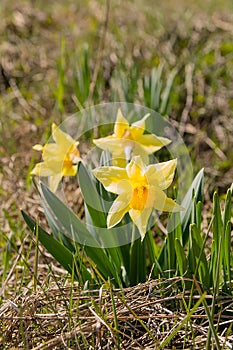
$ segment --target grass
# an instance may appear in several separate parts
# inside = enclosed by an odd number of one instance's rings
[[[33,5],[28,1],[15,2],[2,0],[0,7],[1,17],[0,29],[3,34],[1,46],[0,103],[0,263],[1,295],[0,318],[0,344],[3,349],[16,347],[24,349],[86,348],[125,348],[137,349],[145,347],[196,349],[211,348],[232,349],[232,297],[226,296],[221,280],[216,279],[214,286],[215,291],[206,295],[194,278],[190,280],[194,293],[183,287],[189,283],[180,277],[152,279],[138,286],[115,291],[108,280],[104,285],[80,287],[40,245],[24,226],[20,213],[21,208],[46,227],[43,214],[39,208],[39,199],[31,184],[28,169],[36,159],[30,146],[47,139],[52,121],[60,122],[67,114],[74,113],[88,105],[118,100],[139,103],[158,110],[163,114],[169,114],[171,123],[178,128],[190,151],[195,171],[205,166],[205,200],[200,234],[206,233],[207,246],[217,229],[209,228],[212,212],[212,195],[217,188],[220,198],[214,197],[214,207],[221,206],[232,181],[232,153],[233,132],[231,120],[233,116],[232,91],[233,52],[232,39],[232,1],[189,2],[188,8],[184,1],[167,2],[155,7],[152,1],[125,2],[121,5],[115,1],[111,2],[108,15],[104,1],[83,1],[75,5],[72,1],[46,2],[42,0]],[[216,245],[229,246],[232,234],[231,226],[224,223],[227,236],[223,241],[216,239],[208,253],[216,259]],[[229,265],[222,249],[220,258],[225,261],[224,271],[229,274]],[[184,269],[181,256],[179,260],[180,273]],[[225,288],[233,288],[231,279]],[[77,202],[81,208],[81,198],[77,195]],[[213,226],[223,225],[215,220]],[[199,261],[196,268],[202,271]],[[175,248],[179,252],[179,242]]]

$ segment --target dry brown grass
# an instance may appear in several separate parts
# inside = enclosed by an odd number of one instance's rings
[[[152,280],[138,286],[120,291],[111,292],[107,286],[100,289],[83,290],[76,285],[56,283],[51,283],[49,288],[38,287],[37,293],[31,293],[26,289],[14,299],[6,300],[0,309],[2,335],[0,341],[4,349],[21,348],[38,349],[67,349],[67,347],[74,349],[117,349],[120,343],[120,349],[154,349],[172,333],[187,317],[187,312],[184,305],[188,305],[189,295],[175,292],[180,279],[172,279],[170,280]],[[163,349],[177,349],[204,349],[208,334],[209,324],[202,304],[197,309],[190,319],[186,321],[172,340]],[[213,322],[218,325],[221,332],[219,340],[222,347],[230,350],[233,339],[226,332],[231,321],[233,302],[232,297],[219,297],[218,304],[218,311]],[[200,299],[197,294],[193,299],[193,303]],[[207,295],[206,300],[211,303],[212,297]],[[117,326],[114,320],[114,312],[116,312]],[[113,309],[113,299],[115,305]]]

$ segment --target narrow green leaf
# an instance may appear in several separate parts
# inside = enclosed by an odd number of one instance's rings
[[[173,276],[175,272],[176,268],[176,256],[174,246],[175,248],[175,230],[171,232],[168,232],[167,239],[166,237],[167,245],[167,250],[168,262],[169,278]]]
[[[152,270],[151,272],[150,270],[151,277],[154,278],[158,277],[159,273],[161,275],[163,274],[161,266],[160,266],[157,258],[158,254],[157,253],[158,249],[155,242],[151,231],[148,231],[144,239],[145,239],[147,247],[148,255],[150,263],[151,264],[149,264]]]
[[[23,211],[22,210],[22,214],[24,219],[28,226],[34,234],[36,234],[36,230],[38,226],[38,238],[41,243],[56,260],[71,274],[72,272],[73,261],[74,259],[73,255],[69,250],[50,235],[45,231],[32,219]]]
[[[183,248],[179,240],[179,239],[176,238],[175,241],[175,249],[177,260],[178,265],[181,277],[182,276],[183,276],[187,270],[187,259],[184,252],[184,246]]]
[[[49,226],[56,240],[60,241],[63,245],[73,253],[75,253],[76,249],[74,242],[69,238],[67,236],[61,229],[62,228],[59,229],[56,224],[56,219],[52,212],[49,211],[44,201],[42,199],[41,204],[45,212],[47,221],[48,221]]]
[[[144,282],[146,279],[146,275],[145,254],[145,240],[141,241],[141,238],[139,238],[135,240],[132,239],[130,254],[130,285],[135,285],[139,283]],[[134,224],[133,226],[133,230],[137,230],[137,229]],[[134,234],[133,232],[133,236],[134,238]]]
[[[195,275],[196,278],[206,286],[210,285],[209,284],[209,272],[208,265],[206,257],[204,250],[204,247],[205,243],[202,238],[196,224],[191,224],[190,227],[190,238],[189,243],[188,260],[188,264],[190,268],[190,272]]]
[[[46,217],[52,215],[53,219],[53,224],[56,228],[58,232],[65,235],[69,238],[73,239],[76,242],[84,245],[87,244],[98,247],[99,245],[98,241],[94,238],[86,228],[84,223],[57,197],[41,182],[41,186],[42,192],[44,197],[41,198],[45,205],[44,206]]]
[[[198,231],[201,232],[202,216],[203,203],[199,201],[196,205],[196,223]]]
[[[96,180],[83,164],[80,161],[79,166],[78,173],[78,177],[79,183],[84,200],[94,225],[95,225],[99,227],[106,227],[106,218],[102,205],[100,195],[97,190],[96,185]]]
[[[228,189],[226,198],[224,210],[223,217],[223,228],[224,232],[228,223],[231,219],[232,215],[232,193],[231,189]]]
[[[194,306],[189,312],[183,319],[181,322],[179,322],[177,326],[173,328],[171,332],[168,332],[168,334],[159,345],[158,344],[157,350],[161,350],[165,348],[172,340],[177,334],[182,327],[189,321],[191,317],[197,310],[199,306],[205,299],[206,293],[202,294],[200,298]]]
[[[177,73],[177,69],[175,67],[170,73],[167,80],[165,88],[163,92],[162,102],[160,107],[159,112],[163,115],[164,115],[168,114],[169,110],[169,104],[171,95],[171,91],[175,77]]]
[[[231,262],[233,259],[232,249],[231,242],[231,232],[232,226],[230,221],[228,221],[225,231],[224,236],[224,245],[223,249],[224,253],[224,270],[225,274],[224,279],[224,283],[231,293],[232,289],[232,269]]]
[[[220,207],[219,198],[217,192],[215,192],[213,198],[213,237],[211,250],[210,267],[210,273],[212,277],[213,285],[215,281],[216,281],[217,276],[219,280],[220,275],[220,271],[216,269],[218,265],[219,269],[221,265],[222,267],[222,244],[220,244],[220,237],[222,241],[223,231],[223,225]]]
[[[193,192],[194,190],[196,200],[199,201],[203,200],[202,199],[204,182],[204,169],[201,169],[196,176],[193,181],[192,184],[189,189],[181,204],[185,209],[185,211],[180,213],[183,236],[188,236],[190,220],[191,215],[192,211],[193,199]]]
[[[84,249],[88,257],[92,260],[99,270],[102,275],[107,279],[109,275],[117,279],[117,272],[114,265],[110,261],[105,249],[102,248],[100,244],[92,235],[86,228],[84,223],[63,203],[41,182],[41,186],[44,197],[44,199],[47,203],[45,212],[46,216],[48,211],[53,213],[54,217],[54,222],[56,226],[58,231],[72,239],[76,242],[84,246]]]

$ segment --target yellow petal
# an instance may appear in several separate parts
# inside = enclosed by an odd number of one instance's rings
[[[128,191],[130,192],[125,192],[119,195],[113,203],[109,211],[107,219],[107,227],[110,228],[114,226],[120,222],[124,216],[129,210],[129,204],[131,199],[132,193],[132,191]]]
[[[112,162],[113,166],[124,168],[126,167],[127,163],[125,158],[121,157],[122,158],[116,157],[118,158],[113,157],[115,158],[112,158]]]
[[[39,144],[37,144],[32,147],[34,150],[40,151],[43,151],[43,146]]]
[[[49,178],[49,187],[52,192],[56,192],[57,189],[60,182],[62,178],[62,174],[61,173],[57,173],[59,174],[54,175]]]
[[[131,135],[132,135],[134,140],[137,140],[137,138],[140,134],[141,136],[145,130],[145,123],[146,119],[150,116],[150,114],[146,114],[143,118],[136,122],[132,123],[131,127],[130,125],[130,129]]]
[[[123,179],[123,181],[128,180],[128,176],[126,170],[122,168],[113,166],[109,167],[110,166],[103,166],[105,167],[100,167],[93,170],[93,173],[96,178],[103,184],[107,191],[118,194],[121,189],[120,183]]]
[[[128,176],[133,181],[137,181],[135,182],[142,181],[143,178],[144,180],[144,174],[146,170],[146,168],[140,156],[134,156],[129,164],[127,164],[126,169]]]
[[[167,145],[172,141],[168,139],[167,138],[155,136],[154,134],[144,134],[140,136],[139,136],[137,140],[144,148],[148,154],[151,154],[157,151],[166,145]]]
[[[151,194],[153,192],[154,203],[153,204],[154,208],[160,211],[176,212],[185,210],[184,209],[184,208],[178,204],[173,200],[172,199],[167,197],[165,193],[160,189],[158,187],[152,186],[151,185],[150,190]]]
[[[141,211],[133,209],[131,209],[129,210],[129,214],[132,220],[137,227],[139,231],[141,236],[141,240],[143,240],[145,235],[147,231],[147,227],[148,221],[152,211],[152,208],[145,208]]]
[[[157,186],[161,189],[163,190],[168,188],[171,184],[173,180],[176,167],[177,163],[177,159],[174,159],[169,161],[151,165],[148,166],[145,175],[149,184]]]
[[[65,158],[65,154],[59,145],[58,145],[54,143],[48,143],[43,147],[43,151],[42,156],[45,161],[48,159],[48,160],[53,159],[51,158],[58,160],[56,161],[61,161]]]
[[[148,151],[147,153],[145,149],[140,143],[136,142],[135,141],[132,153],[132,156],[140,156],[142,161],[146,166],[149,162],[149,160]]]
[[[115,156],[119,155],[124,154],[124,150],[122,144],[122,140],[121,138],[117,138],[113,136],[109,136],[104,138],[94,139],[93,141],[95,145],[104,150],[108,150],[111,153],[117,155]]]
[[[70,148],[71,146],[76,145],[76,146],[79,144],[78,141],[76,141],[68,134],[64,132],[58,128],[54,122],[52,125],[52,135],[54,140],[61,148],[64,154],[66,154]]]
[[[78,167],[77,165],[73,165],[67,164],[65,161],[63,164],[62,171],[62,175],[65,176],[75,176],[77,173]]]
[[[128,129],[129,131],[129,125],[128,121],[124,117],[120,109],[118,109],[116,121],[114,127],[114,135],[119,138],[121,138]]]
[[[43,162],[36,164],[36,165],[31,172],[31,175],[44,176],[50,176],[62,171],[62,164],[55,161],[55,162],[50,161],[52,162]]]

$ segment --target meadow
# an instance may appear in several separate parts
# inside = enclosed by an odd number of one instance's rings
[[[233,3],[229,0],[185,2],[181,0],[163,3],[149,0],[132,2],[83,0],[79,1],[37,1],[21,0],[16,2],[3,0],[0,5],[0,199],[0,348],[5,349],[232,349],[233,289],[232,217],[233,141]],[[66,239],[62,232],[66,221],[52,223],[48,207],[52,209],[55,216],[70,214],[46,187],[42,187],[43,196],[42,200],[33,183],[31,171],[40,160],[40,155],[31,147],[36,144],[45,144],[50,136],[52,123],[60,124],[68,117],[96,105],[119,102],[144,106],[157,112],[175,128],[186,145],[191,160],[195,182],[185,201],[185,214],[181,220],[179,214],[170,214],[169,221],[178,223],[170,234],[165,230],[169,215],[163,215],[141,244],[140,239],[130,246],[91,250]],[[101,226],[105,224],[88,205],[90,187],[97,207],[103,205],[95,195],[97,190],[107,196],[102,187],[98,187],[84,167],[80,166],[78,176],[79,188],[73,180],[64,179],[68,202],[75,214],[72,224],[87,234],[82,223],[91,220]],[[93,138],[105,136],[112,132],[102,127],[84,135],[81,153],[85,154]],[[159,152],[162,161],[168,161],[167,152]],[[175,181],[168,194],[176,196]]]

